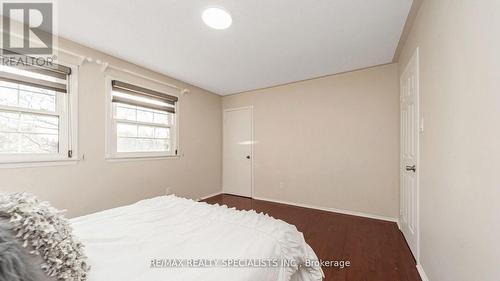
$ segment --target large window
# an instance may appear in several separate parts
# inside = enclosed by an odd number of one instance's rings
[[[108,149],[107,156],[111,158],[148,157],[175,156],[177,153],[177,143],[176,110],[178,98],[174,96],[115,80],[111,80],[111,89],[109,117]]]
[[[33,162],[63,160],[73,159],[74,145],[74,130],[71,121],[72,95],[70,86],[71,68],[59,65],[54,65],[47,67],[19,64],[2,57],[3,62],[0,66],[0,163]]]

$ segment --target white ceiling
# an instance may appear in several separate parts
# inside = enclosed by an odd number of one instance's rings
[[[211,1],[201,0],[159,0],[151,1],[129,0],[58,0],[58,29],[61,36],[222,95],[257,89],[337,73],[391,62],[410,8],[412,0],[259,0],[243,1],[215,0]],[[234,24],[227,30],[213,30],[206,26],[201,19],[201,11],[210,6],[222,6],[232,14]]]

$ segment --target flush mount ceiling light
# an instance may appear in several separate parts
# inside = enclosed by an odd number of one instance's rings
[[[205,24],[212,28],[220,30],[226,29],[231,26],[232,22],[232,18],[230,14],[226,11],[220,8],[209,8],[205,10],[204,10],[202,14],[202,18]]]

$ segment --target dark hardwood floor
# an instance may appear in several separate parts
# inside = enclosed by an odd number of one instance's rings
[[[230,195],[221,194],[202,201],[212,204],[218,203],[239,209],[248,210],[252,209],[258,212],[263,212],[294,225],[304,234],[306,241],[314,250],[321,260],[347,260],[351,261],[351,266],[343,269],[328,267],[323,268],[327,281],[421,281],[417,271],[415,261],[396,223],[377,220],[287,205]]]

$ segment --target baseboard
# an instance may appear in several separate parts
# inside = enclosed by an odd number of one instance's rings
[[[222,194],[222,190],[211,194],[209,194],[205,196],[199,198],[195,201],[199,201],[204,200],[208,198],[216,196]]]
[[[395,218],[371,214],[360,212],[344,210],[332,208],[321,207],[310,205],[281,200],[277,200],[268,198],[260,197],[253,197],[253,199],[272,202],[282,204],[290,205],[295,206],[312,209],[320,210],[330,212],[338,213],[356,216],[374,219],[392,222],[394,222],[399,226],[399,219]],[[204,200],[208,198],[223,194],[223,190],[217,192],[198,198],[197,202],[198,201]]]
[[[290,205],[307,208],[325,211],[350,215],[368,218],[386,221],[393,222],[399,224],[399,220],[396,218],[387,217],[378,215],[371,214],[360,212],[344,210],[332,208],[313,206],[311,205],[292,202],[272,199],[260,197],[254,197],[254,199],[259,200],[272,202],[277,203]]]
[[[422,280],[423,281],[430,281],[425,272],[422,266],[420,265],[422,264],[417,264],[417,266],[416,267],[419,274]]]

